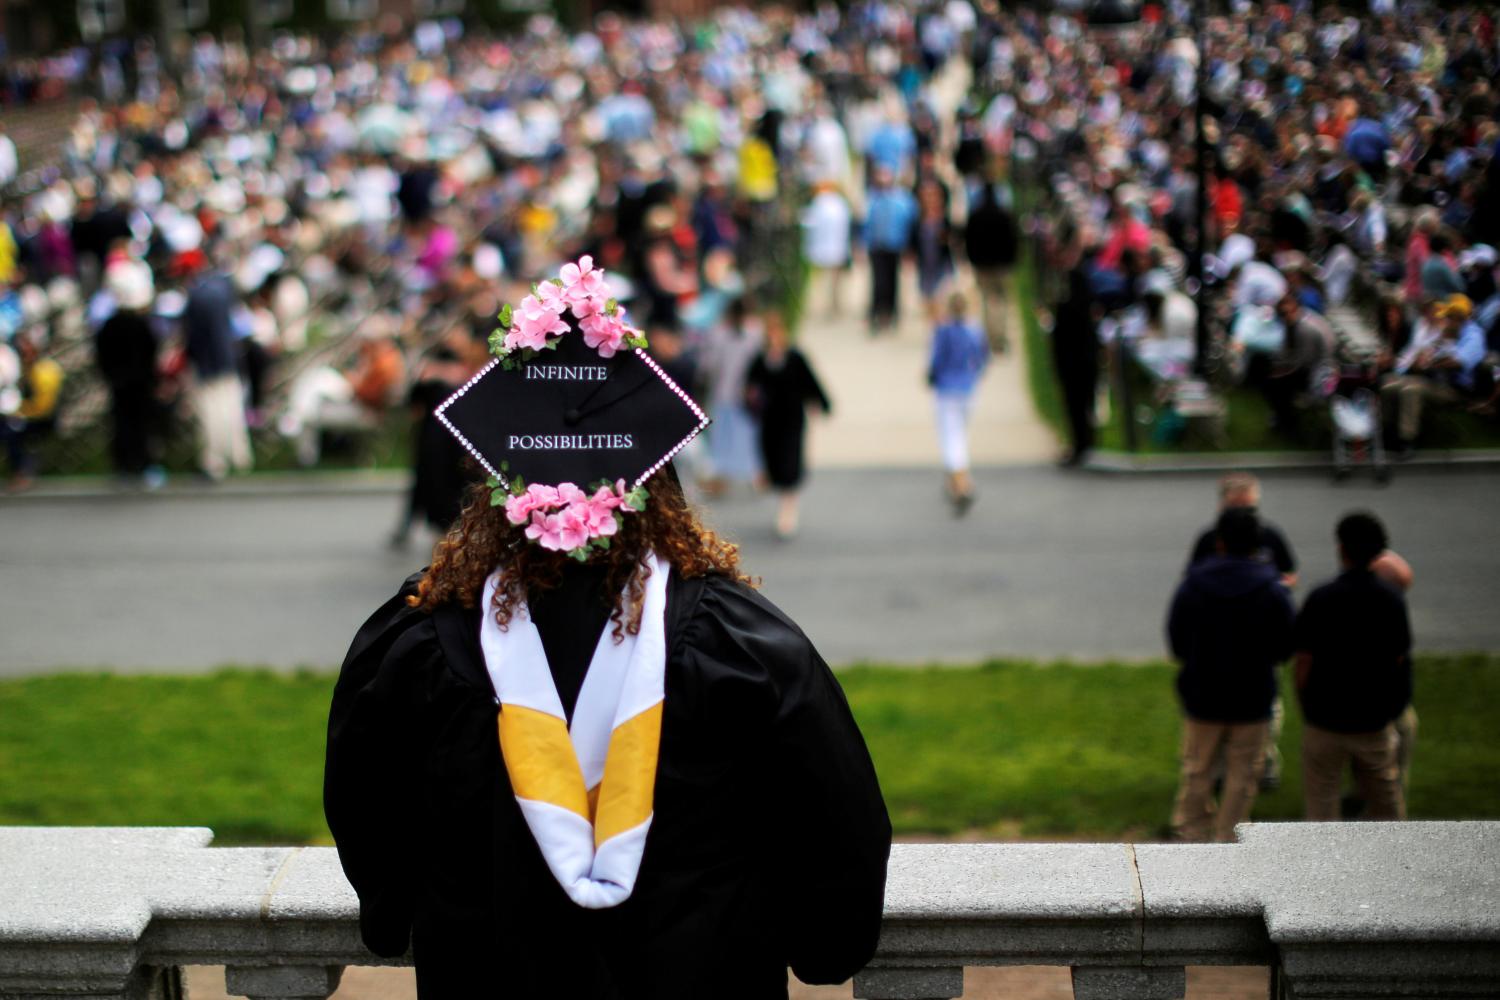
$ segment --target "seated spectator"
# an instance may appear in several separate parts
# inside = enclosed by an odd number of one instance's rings
[[[1238,266],[1231,275],[1233,290],[1231,300],[1235,310],[1243,310],[1247,307],[1272,306],[1286,296],[1288,289],[1287,280],[1275,266],[1264,261],[1252,259]]]
[[[1450,231],[1440,229],[1429,238],[1430,253],[1420,268],[1420,284],[1423,297],[1428,300],[1441,300],[1466,292],[1465,285],[1459,273],[1457,258],[1453,252],[1454,239]]]
[[[297,459],[302,466],[315,465],[320,457],[322,431],[338,429],[367,429],[374,426],[385,410],[399,398],[405,373],[405,361],[401,349],[395,341],[395,326],[388,316],[377,314],[359,332],[358,353],[354,366],[346,372],[327,366],[312,369],[299,376],[290,391],[288,405],[277,425],[283,436],[294,439]]]
[[[1454,295],[1431,310],[1432,322],[1419,324],[1406,350],[1396,359],[1394,373],[1382,384],[1382,395],[1394,408],[1399,443],[1398,456],[1409,456],[1419,435],[1423,408],[1429,401],[1452,405],[1475,392],[1479,365],[1486,353],[1484,333],[1472,319],[1472,304],[1466,296]]]
[[[1235,825],[1249,818],[1265,762],[1265,746],[1277,688],[1276,666],[1290,654],[1294,611],[1291,599],[1275,568],[1255,557],[1262,538],[1258,519],[1252,510],[1237,506],[1221,513],[1216,528],[1216,555],[1193,565],[1174,596],[1168,618],[1168,635],[1173,656],[1178,662],[1177,689],[1185,714],[1180,781],[1172,818],[1173,834],[1183,841],[1233,841]],[[1213,799],[1214,765],[1221,752],[1225,763],[1222,798],[1216,811]]]
[[[1173,287],[1163,271],[1151,271],[1143,280],[1142,304],[1144,321],[1133,349],[1139,361],[1159,379],[1179,378],[1187,373],[1196,354],[1197,306],[1189,296]]]
[[[1328,322],[1289,293],[1279,299],[1275,309],[1275,321],[1281,332],[1280,344],[1272,350],[1264,349],[1274,341],[1269,337],[1250,342],[1245,381],[1260,388],[1272,410],[1272,428],[1295,437],[1298,431],[1295,408],[1299,398],[1311,388],[1318,368],[1333,355],[1335,336]]]
[[[1296,620],[1295,679],[1303,716],[1303,779],[1306,819],[1327,822],[1340,818],[1340,792],[1344,771],[1351,768],[1370,819],[1403,819],[1406,813],[1398,757],[1399,737],[1394,723],[1411,701],[1410,629],[1405,601],[1400,592],[1372,571],[1372,565],[1388,546],[1383,524],[1372,514],[1360,512],[1343,517],[1336,528],[1342,575],[1311,592]]]

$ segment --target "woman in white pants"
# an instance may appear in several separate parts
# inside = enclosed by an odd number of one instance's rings
[[[956,516],[962,516],[973,503],[974,492],[970,470],[968,426],[974,389],[989,360],[989,349],[983,331],[967,318],[968,304],[963,292],[955,292],[949,297],[947,315],[934,331],[927,378],[934,391],[936,420],[946,477],[946,493]]]

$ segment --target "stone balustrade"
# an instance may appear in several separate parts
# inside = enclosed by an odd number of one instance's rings
[[[1187,965],[1269,965],[1273,998],[1500,997],[1500,822],[1381,824],[1250,824],[1231,845],[1024,844],[898,845],[893,852],[884,928],[877,957],[854,981],[855,997],[942,1000],[961,997],[965,965],[1067,965],[1078,1000],[1166,1000],[1183,996]],[[178,993],[181,965],[224,965],[228,992],[256,1000],[325,1000],[345,966],[381,964],[359,944],[356,900],[329,848],[211,848],[211,831],[197,828],[0,828],[0,998],[146,1000]]]

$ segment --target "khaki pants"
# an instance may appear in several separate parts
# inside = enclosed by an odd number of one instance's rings
[[[196,383],[192,391],[192,401],[198,419],[200,436],[200,469],[214,479],[222,479],[232,467],[236,471],[249,471],[253,463],[251,446],[245,421],[243,387],[237,375],[229,374]]]
[[[1375,732],[1350,734],[1333,732],[1305,723],[1302,749],[1305,814],[1309,821],[1335,821],[1339,819],[1342,781],[1345,768],[1352,768],[1357,788],[1366,805],[1365,817],[1374,820],[1404,819],[1406,814],[1398,761],[1398,735],[1393,723]]]
[[[975,268],[973,273],[980,301],[982,319],[988,341],[993,351],[1000,353],[1008,349],[1008,334],[1009,288],[1010,272],[1008,268]]]
[[[1208,722],[1185,718],[1182,746],[1180,781],[1172,817],[1173,834],[1185,842],[1209,841],[1232,842],[1235,825],[1249,819],[1265,758],[1265,747],[1269,725],[1266,721],[1236,724]],[[1213,800],[1214,764],[1222,749],[1224,766],[1222,800],[1216,807]]]
[[[1394,376],[1381,386],[1382,398],[1387,401],[1395,399],[1398,437],[1404,443],[1412,443],[1419,437],[1423,407],[1427,401],[1451,405],[1460,401],[1459,393],[1446,383],[1420,375]]]
[[[1403,795],[1404,798],[1409,790],[1409,771],[1418,729],[1418,718],[1413,705],[1408,705],[1402,714],[1393,723],[1398,737],[1397,754],[1397,762]]]

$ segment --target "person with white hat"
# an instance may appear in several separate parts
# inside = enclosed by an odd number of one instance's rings
[[[154,298],[154,283],[150,267],[142,261],[129,258],[113,262],[104,272],[104,283],[115,304],[114,312],[102,324],[95,338],[95,359],[109,391],[112,431],[110,454],[114,470],[123,479],[134,480],[143,478],[147,486],[159,486],[165,478],[153,455],[152,433],[156,417],[157,357],[159,345],[149,317]]]

